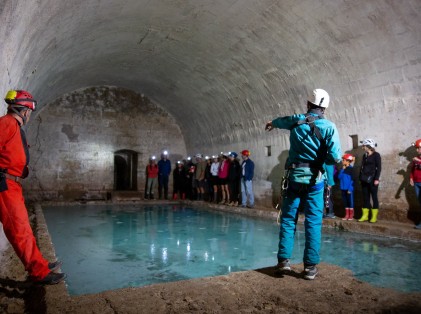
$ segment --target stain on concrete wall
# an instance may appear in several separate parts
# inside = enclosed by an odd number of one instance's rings
[[[187,154],[184,141],[179,127],[171,115],[145,97],[129,90],[113,87],[91,87],[64,95],[46,106],[32,118],[27,130],[31,156],[30,175],[24,184],[27,198],[34,200],[67,200],[105,198],[107,193],[114,188],[114,152],[125,149],[132,150],[138,153],[138,190],[143,190],[145,182],[145,167],[151,155],[159,155],[164,149],[170,151],[170,160],[174,162]]]

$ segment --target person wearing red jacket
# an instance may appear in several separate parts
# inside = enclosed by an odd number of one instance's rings
[[[146,168],[147,187],[145,199],[147,200],[149,199],[153,200],[154,198],[154,194],[155,186],[157,185],[158,175],[158,166],[156,163],[156,157],[152,156],[149,161],[149,163]]]
[[[421,139],[419,139],[414,143],[412,144],[414,145],[417,151],[417,155],[413,160],[411,166],[410,180],[410,184],[415,188],[416,195],[420,205],[421,205]],[[421,222],[415,226],[415,229],[421,229]]]
[[[28,215],[23,196],[21,183],[28,175],[29,151],[24,130],[20,127],[28,123],[33,110],[35,110],[36,102],[28,91],[21,90],[11,90],[6,95],[5,100],[8,105],[7,115],[0,117],[0,219],[5,235],[23,264],[31,280],[39,284],[56,284],[62,281],[66,278],[66,274],[54,272],[61,267],[61,262],[57,261],[49,263],[42,255],[38,247],[30,225]]]

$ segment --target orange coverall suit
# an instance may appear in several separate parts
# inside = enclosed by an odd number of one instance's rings
[[[41,280],[49,274],[48,262],[42,255],[38,247],[30,225],[27,210],[24,201],[21,184],[11,179],[6,178],[7,186],[7,190],[0,193],[0,220],[3,225],[4,233],[22,262],[26,270],[34,281]],[[7,173],[14,176],[21,177],[24,172],[27,172],[27,159],[22,138],[20,127],[17,120],[12,115],[8,114],[0,118],[0,169],[7,169]]]

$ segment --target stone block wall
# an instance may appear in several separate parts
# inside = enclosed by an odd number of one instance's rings
[[[27,128],[27,134],[31,157],[29,178],[24,182],[25,197],[30,200],[50,200],[105,199],[114,186],[114,152],[125,149],[134,151],[138,153],[137,178],[137,190],[143,191],[145,183],[145,168],[151,155],[159,156],[163,150],[168,150],[173,163],[186,155],[184,140],[179,127],[174,119],[159,106],[143,96],[126,89],[105,86],[78,90],[63,96],[44,106],[39,112],[35,112]]]

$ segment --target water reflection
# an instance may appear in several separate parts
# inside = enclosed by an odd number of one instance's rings
[[[105,206],[55,207],[46,208],[44,212],[57,255],[64,261],[63,269],[67,274],[70,294],[92,293],[110,289],[208,276],[222,275],[234,271],[253,269],[275,265],[279,228],[275,222],[219,212],[214,212],[201,208],[173,206],[153,206],[143,207],[131,205],[114,206]],[[323,234],[321,255],[322,261],[339,265],[352,270],[357,277],[377,285],[395,288],[405,291],[421,291],[421,283],[416,279],[413,271],[421,264],[421,245],[407,242],[326,230]],[[304,236],[301,225],[297,230],[292,262],[301,263],[304,243]],[[100,288],[96,283],[98,277],[102,278]]]

